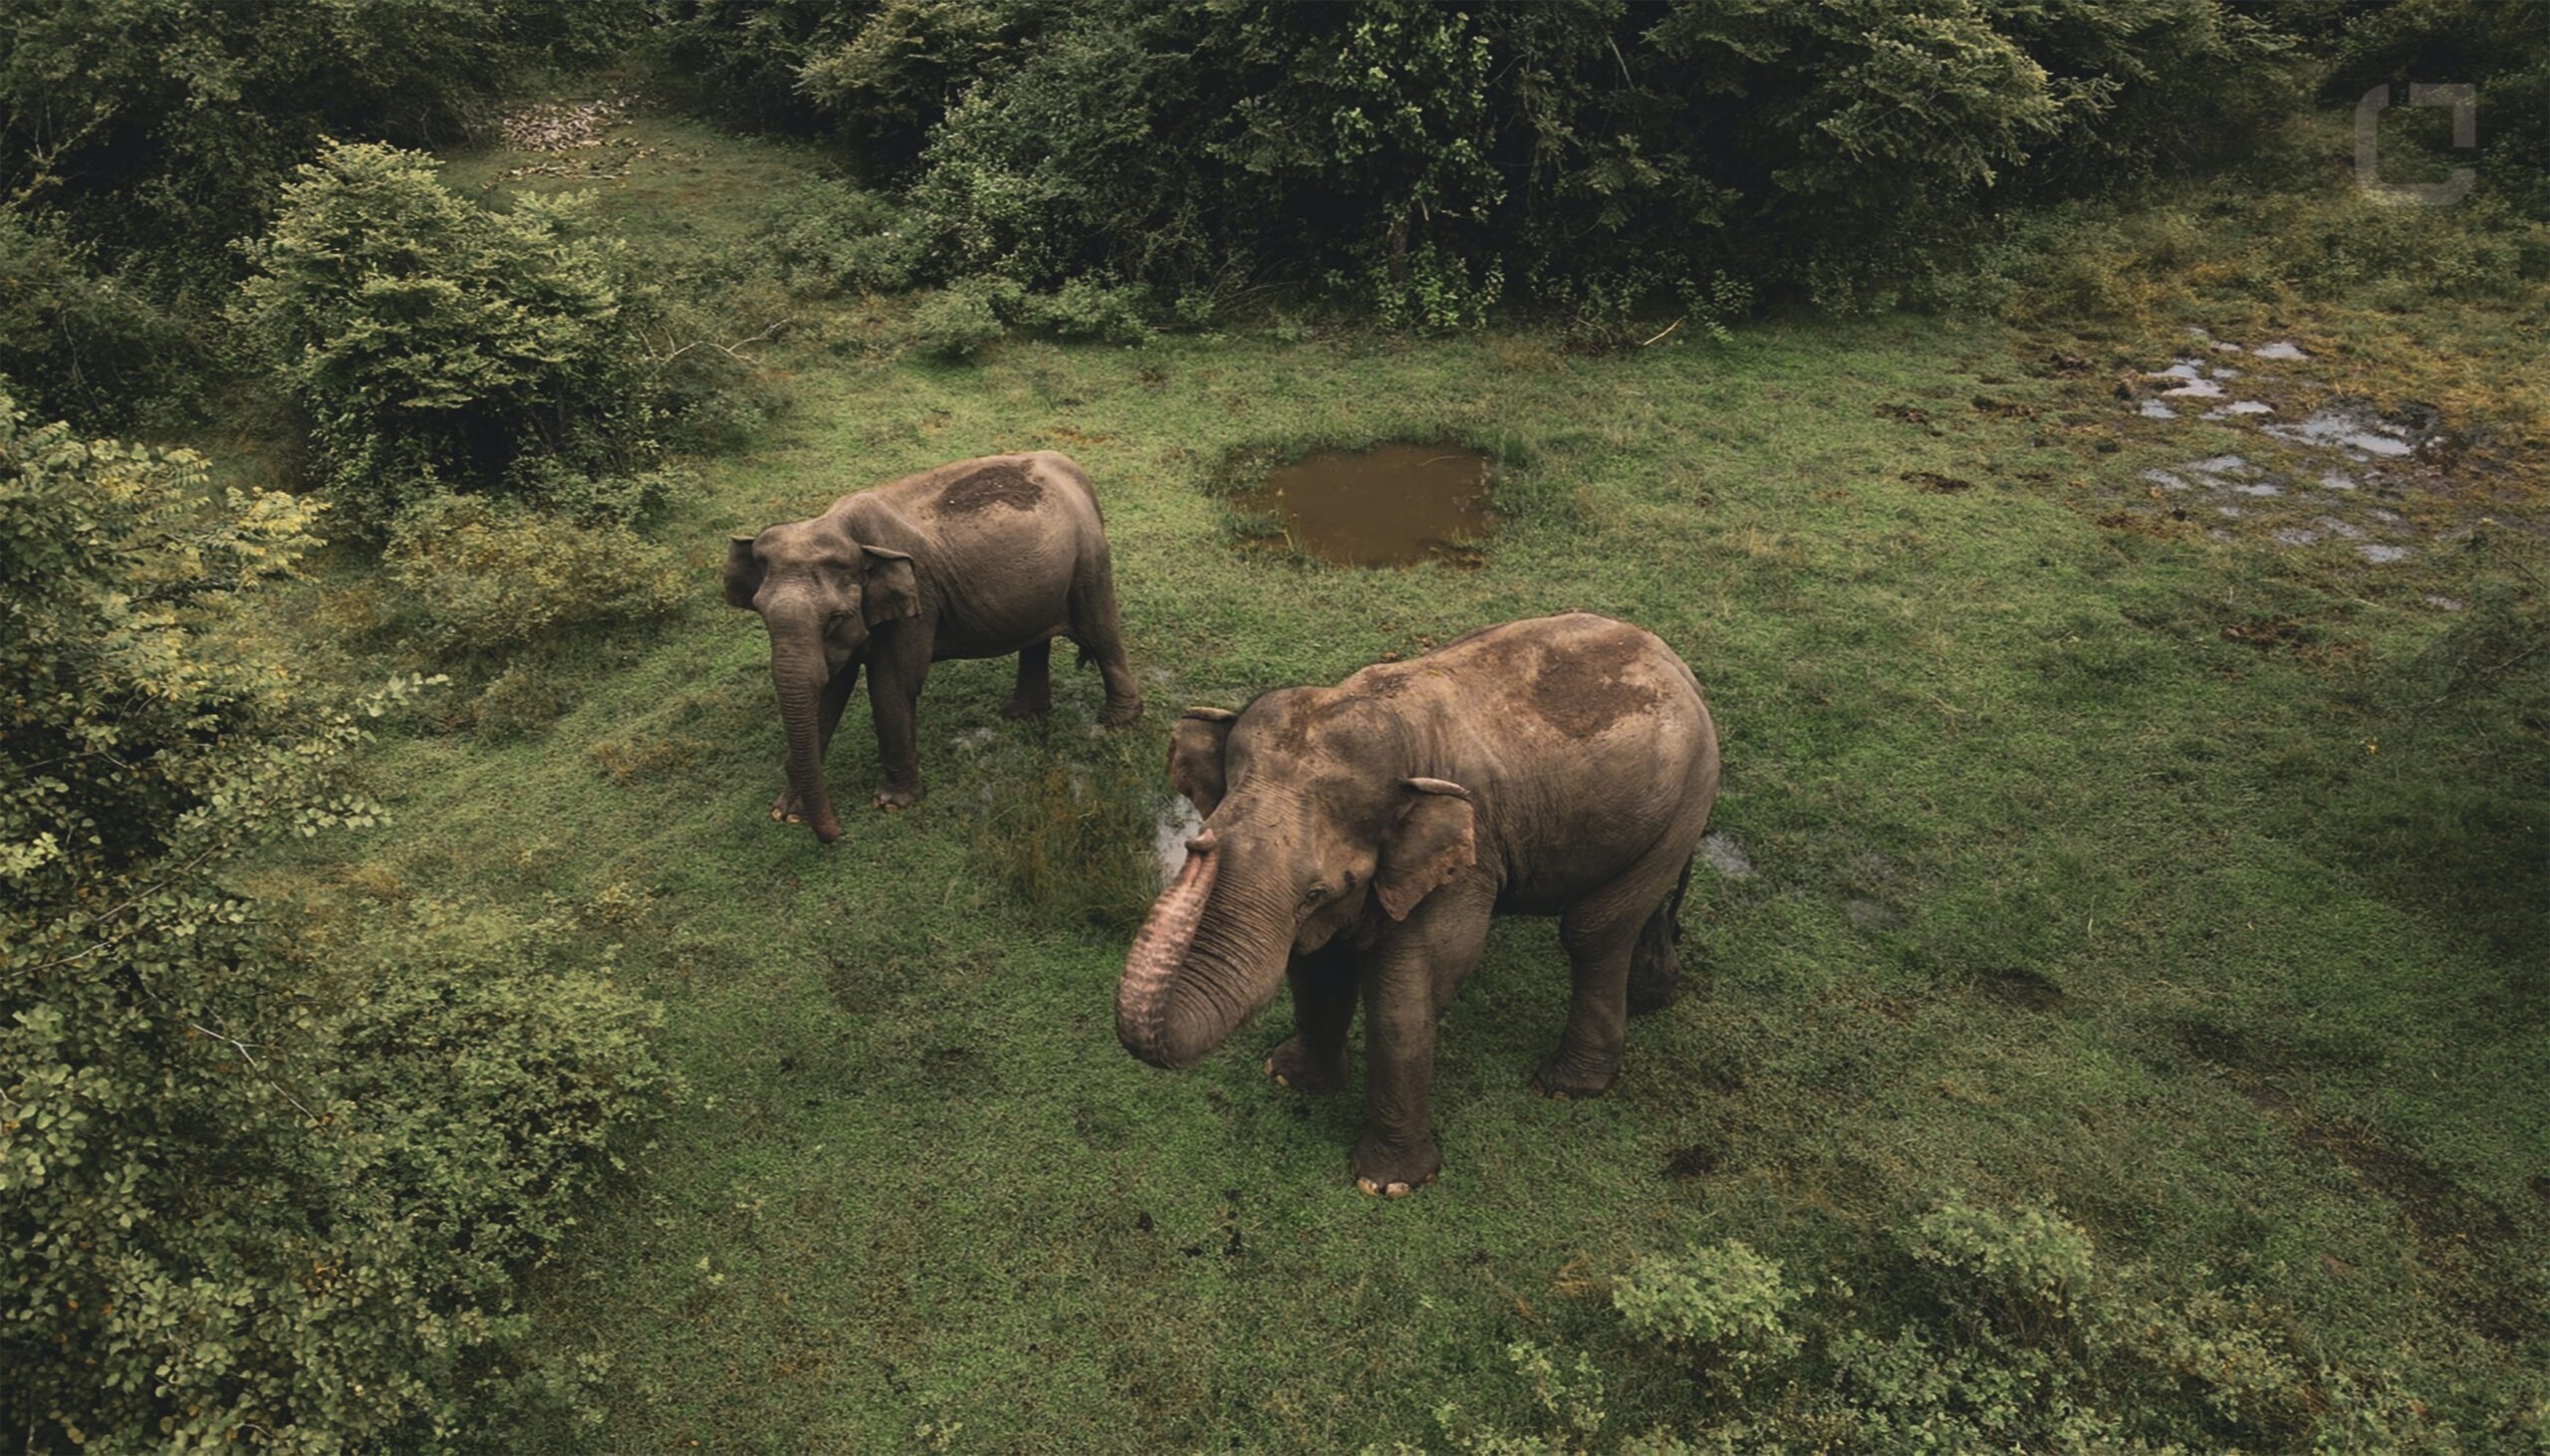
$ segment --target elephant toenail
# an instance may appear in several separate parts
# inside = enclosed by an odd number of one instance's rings
[[[1388,1186],[1387,1195],[1392,1198],[1399,1198],[1406,1196],[1411,1190],[1410,1185],[1402,1182],[1394,1182]]]
[[[1382,1191],[1375,1181],[1368,1177],[1362,1177],[1357,1180],[1360,1191],[1368,1195],[1378,1195]]]

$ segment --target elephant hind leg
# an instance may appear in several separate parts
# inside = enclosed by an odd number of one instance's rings
[[[1106,699],[1099,721],[1106,726],[1124,726],[1140,719],[1143,707],[1142,690],[1129,665],[1123,641],[1118,603],[1112,579],[1112,567],[1103,543],[1093,561],[1085,562],[1076,574],[1068,604],[1071,634],[1079,647],[1079,663],[1098,666],[1104,678]]]
[[[1677,945],[1681,935],[1679,913],[1692,870],[1687,860],[1674,890],[1644,926],[1632,956],[1627,990],[1628,1012],[1639,1017],[1667,1008],[1679,996],[1680,974]]]

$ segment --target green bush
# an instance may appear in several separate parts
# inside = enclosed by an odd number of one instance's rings
[[[1124,286],[1089,278],[1074,278],[1051,294],[1029,295],[1023,306],[1024,322],[1067,339],[1094,339],[1117,344],[1147,343],[1154,336],[1147,319],[1152,308],[1148,290],[1139,285]]]
[[[1676,280],[1724,276],[1859,308],[1886,301],[1885,279],[1912,274],[1978,236],[2000,200],[2100,191],[2191,169],[2245,147],[2295,101],[2293,48],[2263,20],[2216,0],[1985,0],[1950,7],[1710,5],[1445,8],[1409,3],[1272,8],[1104,0],[1091,6],[890,6],[1006,38],[980,49],[972,87],[946,102],[922,148],[909,197],[953,275],[993,271],[1036,289],[1095,273],[1176,291],[1283,274],[1345,290],[1393,327],[1459,328],[1479,320],[1515,278],[1549,292],[1570,281],[1618,293],[1634,279],[1669,294]],[[813,89],[825,65],[809,58],[802,73]]]
[[[408,634],[446,660],[496,657],[564,634],[659,618],[678,610],[690,593],[675,554],[615,523],[588,524],[494,500],[446,497],[426,501],[402,514],[391,529],[383,558],[390,579],[410,604]]]
[[[2471,166],[2478,189],[2533,219],[2550,222],[2550,27],[2537,3],[2472,3],[2468,0],[2401,0],[2387,5],[2350,7],[2340,15],[2342,27],[2322,91],[2324,100],[2351,107],[2373,86],[2390,84],[2392,108],[2407,108],[2411,83],[2470,84],[2474,87],[2476,154],[2449,146],[2448,111],[2391,111],[2385,130],[2422,123],[2431,139],[2424,149],[2445,166]]]
[[[1874,1252],[1879,1289],[1866,1294],[1835,1278],[1814,1295],[1784,1283],[1779,1268],[1732,1240],[1682,1256],[1641,1259],[1613,1290],[1624,1337],[1606,1355],[1520,1343],[1508,1351],[1523,1386],[1505,1404],[1537,1415],[1545,1435],[1517,1435],[1444,1404],[1433,1415],[1455,1449],[1502,1454],[1602,1450],[1607,1388],[1640,1391],[1647,1412],[1668,1414],[1672,1426],[1614,1443],[1623,1451],[1801,1449],[1880,1452],[1906,1450],[2448,1449],[2456,1437],[2390,1374],[2328,1364],[2294,1345],[2285,1316],[2252,1293],[2214,1289],[2197,1269],[2167,1280],[2145,1267],[2103,1260],[2084,1230],[2048,1209],[1991,1207],[1951,1195],[1896,1232]],[[1685,1378],[1678,1390],[1650,1374],[1679,1367]]]
[[[801,132],[835,129],[848,144],[845,150],[875,181],[900,178],[914,162],[929,131],[975,80],[1014,62],[1020,45],[1044,30],[1061,8],[1048,0],[665,0],[660,9],[670,55],[683,73],[699,77],[699,103],[748,123]]]
[[[22,403],[43,418],[73,417],[94,428],[127,424],[147,407],[190,402],[208,362],[190,335],[140,291],[94,269],[91,250],[72,242],[57,220],[27,215],[21,208],[0,206],[0,374],[14,379]]]
[[[1759,1256],[1740,1241],[1730,1240],[1683,1258],[1642,1258],[1614,1288],[1613,1305],[1633,1333],[1669,1343],[1694,1355],[1714,1378],[1739,1386],[1756,1372],[1794,1355],[1800,1342],[1782,1317],[1802,1296],[1782,1282],[1779,1264]]]
[[[14,689],[0,699],[0,1425],[33,1449],[259,1444],[294,1452],[441,1444],[491,1412],[472,1392],[508,1376],[511,1342],[524,1329],[513,1278],[554,1245],[616,1128],[650,1115],[669,1088],[643,1036],[653,1014],[586,969],[586,926],[488,926],[424,913],[388,962],[323,965],[284,908],[246,898],[228,880],[238,854],[271,837],[367,825],[379,813],[344,783],[357,717],[300,686],[283,647],[259,632],[247,604],[309,548],[316,503],[206,491],[199,460],[35,427],[0,393],[0,672]],[[376,714],[412,682],[371,699]]]
[[[971,360],[986,346],[999,340],[1007,332],[999,304],[1009,302],[1013,310],[1024,296],[1014,283],[981,279],[961,282],[924,298],[912,317],[916,344],[923,353],[954,361]]]
[[[921,241],[897,207],[874,194],[831,182],[809,182],[786,194],[774,205],[761,241],[772,269],[791,291],[806,297],[827,298],[855,292],[898,292],[909,288],[922,261]]]
[[[651,300],[632,284],[625,246],[592,235],[584,199],[523,197],[509,214],[481,208],[445,189],[430,158],[383,144],[336,144],[299,172],[272,231],[249,251],[255,269],[234,312],[306,416],[318,473],[330,493],[366,530],[379,530],[402,508],[445,490],[489,490],[546,458],[587,474],[628,472],[654,451],[671,384],[641,333]]]
[[[214,285],[232,275],[224,244],[259,230],[290,170],[333,132],[423,143],[462,133],[506,88],[543,67],[594,65],[632,37],[643,9],[627,3],[557,4],[544,0],[367,0],[364,4],[208,5],[189,0],[20,0],[0,12],[0,193],[67,218],[78,236],[101,243],[116,260],[138,252],[176,276]]]

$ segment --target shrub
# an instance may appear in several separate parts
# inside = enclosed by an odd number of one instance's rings
[[[635,5],[506,0],[454,6],[442,0],[369,0],[363,5],[202,5],[189,0],[130,0],[104,7],[81,0],[18,0],[0,17],[0,192],[69,219],[77,235],[100,242],[116,259],[137,252],[198,283],[226,281],[233,266],[222,245],[259,229],[290,169],[331,132],[421,142],[452,137],[529,70],[594,64],[620,49],[643,12]]]
[[[956,273],[993,271],[1036,289],[1094,272],[1173,290],[1283,269],[1349,292],[1394,327],[1466,327],[1486,314],[1512,277],[1534,282],[1733,277],[1860,308],[1885,301],[1885,279],[1916,272],[1974,237],[1991,199],[2065,195],[2187,170],[2240,149],[2295,98],[2286,38],[2220,0],[1782,7],[1712,5],[1441,8],[1414,4],[1256,8],[1108,0],[1070,9],[997,7],[1005,25],[1035,27],[1030,44],[1004,44],[927,134],[910,199]]]
[[[298,685],[282,647],[257,632],[246,603],[309,548],[316,505],[280,495],[212,497],[197,459],[35,428],[0,394],[0,673],[20,689],[0,698],[0,1424],[35,1449],[257,1443],[293,1452],[438,1444],[462,1429],[477,1381],[501,1378],[523,1322],[513,1277],[553,1246],[616,1128],[648,1115],[669,1087],[644,1039],[652,1014],[576,963],[590,937],[547,926],[493,928],[436,910],[395,943],[395,962],[321,966],[283,908],[245,898],[226,879],[239,852],[274,836],[362,826],[378,815],[343,782],[357,718]],[[375,695],[374,713],[413,684]]]
[[[1149,291],[1142,286],[1123,286],[1088,278],[1074,278],[1051,294],[1028,296],[1023,307],[1024,322],[1068,339],[1095,339],[1118,344],[1143,344],[1154,337],[1146,317],[1150,305]]]
[[[630,283],[625,247],[590,235],[582,199],[524,197],[510,214],[480,208],[443,188],[432,159],[383,144],[337,144],[300,170],[272,232],[250,250],[255,270],[234,312],[305,413],[321,480],[364,528],[378,531],[403,507],[441,491],[490,489],[543,456],[590,475],[629,470],[650,455],[664,397],[661,370],[648,367],[638,330],[649,301]]]
[[[660,618],[680,608],[688,588],[675,555],[617,524],[585,524],[502,502],[445,496],[413,507],[394,524],[383,556],[390,578],[410,601],[414,636],[450,660],[497,656],[569,633]]]
[[[1591,1352],[1517,1344],[1508,1353],[1528,1390],[1509,1403],[1537,1408],[1548,1435],[1523,1437],[1467,1421],[1449,1404],[1435,1410],[1435,1422],[1457,1449],[1494,1453],[1590,1451],[1603,1430],[1605,1371],[1628,1365],[1649,1409],[1676,1410],[1692,1441],[1661,1428],[1619,1448],[1652,1451],[1785,1449],[1791,1444],[1831,1451],[2448,1448],[2453,1436],[2388,1373],[2326,1366],[2294,1347],[2280,1313],[2252,1295],[2210,1287],[2199,1269],[2166,1282],[2146,1268],[2103,1261],[2087,1233],[2050,1210],[1996,1208],[1951,1195],[1873,1251],[1887,1298],[1869,1298],[1837,1278],[1822,1299],[1784,1284],[1779,1268],[1733,1240],[1682,1256],[1641,1259],[1613,1291],[1627,1344],[1602,1361]],[[1698,1377],[1675,1392],[1647,1378],[1658,1349]],[[1763,1378],[1793,1359],[1790,1374]]]
[[[1980,1311],[1993,1327],[2027,1342],[2042,1342],[2070,1325],[2093,1278],[2093,1252],[2088,1236],[2080,1228],[2041,1208],[2004,1212],[1952,1198],[1922,1216],[1905,1244],[1913,1262],[1934,1271],[1943,1294],[1961,1310]]]
[[[1795,1353],[1800,1339],[1786,1328],[1783,1315],[1802,1296],[1783,1284],[1779,1264],[1762,1258],[1740,1241],[1730,1240],[1683,1258],[1642,1258],[1614,1289],[1613,1303],[1631,1332],[1666,1342],[1693,1354],[1714,1377],[1740,1387],[1750,1375]]]
[[[984,282],[969,280],[926,297],[912,316],[917,346],[924,353],[957,362],[974,358],[983,347],[1000,339],[1007,330],[994,301],[1003,291]],[[1014,284],[1006,290],[1012,297],[1024,297]]]
[[[140,292],[93,268],[92,250],[73,243],[56,220],[28,216],[20,208],[0,206],[0,374],[14,379],[21,403],[43,418],[75,417],[94,428],[125,424],[153,399],[183,402],[195,391],[197,373],[206,363],[190,335]]]
[[[922,261],[921,240],[898,209],[874,194],[828,182],[810,182],[795,189],[775,203],[761,242],[773,269],[792,292],[822,299],[849,292],[898,292],[910,287]]]
[[[2471,165],[2478,188],[2532,219],[2550,221],[2550,171],[2541,161],[2550,151],[2550,30],[2536,5],[2475,4],[2454,0],[2403,0],[2396,4],[2348,8],[2321,95],[2330,102],[2352,106],[2374,85],[2391,84],[2393,107],[2406,107],[2408,83],[2465,83],[2474,86],[2476,155],[2449,147],[2446,112],[2392,112],[2387,120],[2400,123],[2417,117],[2443,133],[2445,144],[2427,148],[2451,166]]]

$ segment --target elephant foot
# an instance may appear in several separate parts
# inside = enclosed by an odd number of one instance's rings
[[[1618,1079],[1617,1064],[1607,1069],[1588,1067],[1561,1055],[1543,1066],[1533,1079],[1534,1089],[1552,1099],[1594,1099],[1606,1094]]]
[[[802,823],[803,815],[799,799],[793,791],[784,791],[773,801],[768,815],[774,822],[791,823]]]
[[[1104,707],[1098,719],[1101,725],[1107,727],[1122,727],[1131,725],[1141,719],[1144,709],[1143,701],[1139,697],[1128,700],[1120,701],[1111,698]]]
[[[925,789],[917,784],[907,788],[889,787],[879,790],[873,803],[878,810],[892,813],[916,805],[925,797]]]
[[[1369,1131],[1350,1157],[1350,1168],[1361,1191],[1369,1195],[1400,1198],[1436,1179],[1441,1163],[1439,1151],[1430,1136],[1413,1145],[1394,1144]]]
[[[1346,1058],[1342,1047],[1332,1059],[1316,1059],[1305,1049],[1298,1035],[1277,1046],[1267,1059],[1264,1069],[1279,1087],[1315,1093],[1334,1092],[1344,1085],[1347,1071]]]
[[[999,712],[1004,719],[1015,720],[1046,715],[1051,708],[1050,695],[1031,699],[1014,697],[1003,705]]]

